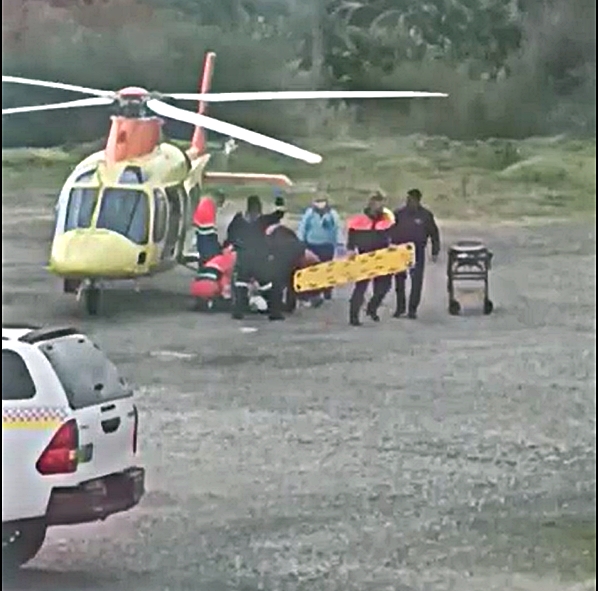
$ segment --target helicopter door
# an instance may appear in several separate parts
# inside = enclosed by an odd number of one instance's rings
[[[166,197],[161,189],[155,189],[153,192],[153,209],[154,215],[153,219],[152,238],[153,243],[157,246],[157,258],[162,259],[165,257],[166,251],[164,247],[168,226],[168,203]]]
[[[179,190],[178,186],[165,188],[166,197],[168,206],[168,219],[166,235],[163,253],[163,258],[171,259],[175,257],[182,219],[182,207]]]

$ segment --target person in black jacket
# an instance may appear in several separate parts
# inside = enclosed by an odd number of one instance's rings
[[[284,319],[282,312],[282,301],[284,286],[277,280],[275,264],[271,255],[266,235],[266,231],[269,227],[279,223],[284,215],[284,200],[279,197],[276,203],[276,210],[269,214],[263,214],[261,199],[256,195],[251,195],[247,200],[246,212],[236,214],[228,226],[226,244],[232,244],[236,250],[237,256],[233,277],[233,303],[232,316],[236,319],[243,319],[245,313],[248,309],[249,301],[249,286],[251,281],[255,280],[266,297],[268,304],[268,314],[270,320],[279,320]]]
[[[432,261],[436,262],[440,249],[440,242],[439,231],[432,212],[421,205],[422,194],[419,189],[408,190],[406,205],[394,211],[395,223],[390,232],[392,242],[398,245],[410,242],[414,242],[416,259],[415,266],[410,270],[411,282],[411,290],[407,309],[405,288],[407,272],[395,274],[396,308],[394,317],[399,318],[407,312],[409,318],[417,319],[417,309],[420,303],[423,284],[425,263],[425,254],[427,242],[431,240]]]

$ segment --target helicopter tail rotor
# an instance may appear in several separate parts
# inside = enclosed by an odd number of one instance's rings
[[[216,56],[215,52],[208,52],[205,58],[203,70],[199,88],[200,92],[200,96],[209,93],[213,74]],[[205,152],[206,140],[205,135],[202,127],[196,125],[191,142],[191,149],[198,154]],[[198,109],[197,113],[204,116],[207,106],[206,102],[199,99]]]

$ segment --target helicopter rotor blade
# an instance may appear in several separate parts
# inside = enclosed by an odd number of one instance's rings
[[[378,99],[401,98],[447,98],[448,94],[439,92],[409,91],[279,91],[273,92],[266,91],[260,92],[214,93],[201,94],[193,93],[173,93],[164,96],[177,100],[188,100],[210,102],[234,102],[257,101],[286,100],[312,100],[317,99],[321,100],[342,99]]]
[[[34,79],[25,78],[13,76],[8,76],[2,75],[2,83],[13,83],[34,86],[51,88],[81,93],[95,96],[110,97],[114,97],[116,92],[96,89],[57,82],[52,82]]]
[[[104,97],[92,97],[94,98],[89,98],[65,102],[21,107],[2,109],[2,115],[5,115],[21,113],[46,111],[51,110],[75,108],[81,107],[100,106],[109,105],[114,102],[112,98]]]
[[[227,136],[232,137],[263,148],[312,164],[320,163],[323,159],[320,155],[312,153],[292,145],[232,124],[220,121],[216,119],[172,106],[155,99],[150,99],[147,103],[148,108],[160,115],[165,117],[205,128]]]

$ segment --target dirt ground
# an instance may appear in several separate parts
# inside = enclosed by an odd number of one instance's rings
[[[182,269],[143,283],[141,294],[120,286],[106,292],[101,317],[87,319],[72,297],[61,294],[59,282],[44,271],[51,221],[46,214],[12,206],[3,208],[3,320],[76,324],[89,331],[138,386],[143,462],[148,471],[148,491],[139,508],[100,524],[51,530],[42,552],[6,589],[68,590],[333,591],[543,591],[595,588],[596,403],[595,394],[595,223],[481,227],[453,224],[442,226],[445,245],[458,238],[483,238],[496,254],[490,289],[497,310],[489,317],[474,313],[452,318],[446,312],[445,261],[428,266],[424,298],[418,321],[391,319],[392,296],[388,297],[381,324],[347,327],[347,290],[339,290],[334,301],[318,310],[302,309],[284,323],[271,323],[259,316],[237,324],[227,316],[194,314],[186,295],[189,275]]]

